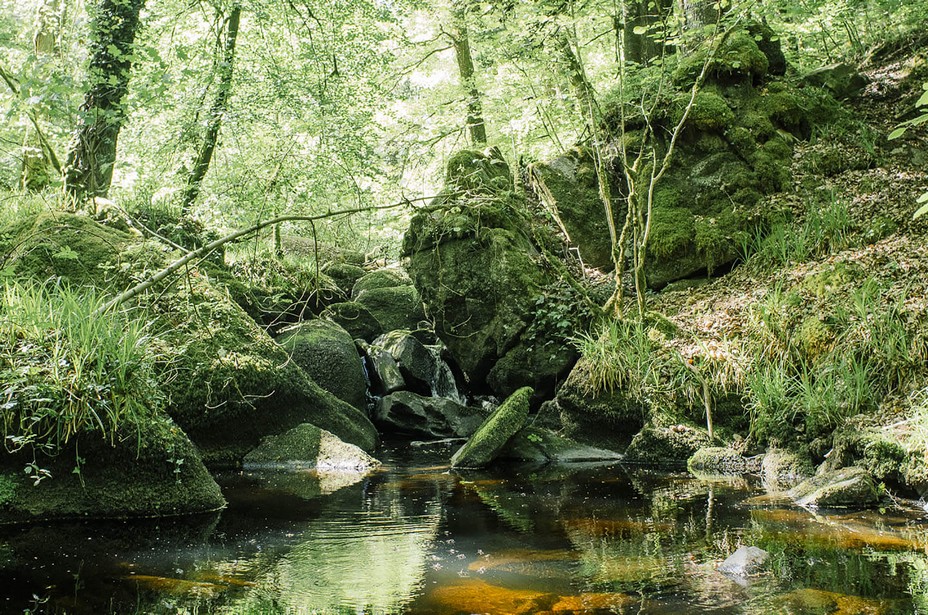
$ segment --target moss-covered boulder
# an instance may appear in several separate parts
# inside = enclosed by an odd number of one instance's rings
[[[367,384],[364,374],[364,368],[352,337],[338,325],[328,320],[317,319],[309,321],[284,329],[277,339],[278,343],[289,353],[293,361],[301,368],[321,387],[339,399],[361,410],[366,408]]]
[[[701,448],[709,445],[709,439],[706,430],[683,424],[668,426],[647,425],[639,433],[635,435],[625,452],[625,460],[630,462],[672,466],[684,466],[687,460]]]
[[[392,288],[402,286],[408,286],[412,284],[410,276],[401,268],[395,266],[380,269],[363,275],[354,283],[351,289],[351,299],[356,300],[361,293],[365,291],[384,288]]]
[[[785,491],[793,487],[798,483],[812,476],[814,470],[811,463],[808,459],[788,450],[780,449],[771,449],[764,455],[761,468],[761,475],[765,489],[771,492]]]
[[[397,391],[378,400],[373,419],[384,431],[415,437],[430,438],[468,437],[474,434],[487,417],[481,409],[464,406],[452,400],[438,397],[427,397],[408,391]]]
[[[194,270],[179,283],[177,278],[166,280],[136,299],[151,312],[157,350],[162,358],[164,390],[169,399],[168,412],[199,448],[206,463],[235,464],[265,436],[286,430],[300,423],[311,422],[368,451],[377,446],[375,426],[359,411],[320,388],[288,356],[220,287],[214,286],[209,277]],[[124,290],[164,267],[173,256],[168,248],[103,226],[82,215],[49,212],[20,220],[15,228],[5,229],[0,240],[9,249],[8,266],[18,278],[44,280],[54,276],[71,285],[92,287],[107,293]]]
[[[385,332],[384,327],[366,307],[354,301],[337,303],[329,306],[321,313],[321,317],[330,320],[343,328],[354,339],[359,339],[369,342]]]
[[[264,438],[259,445],[244,457],[244,465],[246,469],[270,468],[311,469],[320,472],[366,472],[381,466],[380,462],[358,447],[343,441],[329,432],[307,423],[299,425],[283,433]]]
[[[838,470],[820,473],[798,485],[789,491],[789,496],[802,507],[843,508],[868,508],[879,504],[880,494],[876,484],[868,472],[861,467],[849,467]]]
[[[459,449],[452,457],[451,464],[453,468],[481,468],[492,462],[513,436],[523,427],[528,416],[529,406],[532,391],[530,387],[525,387],[518,390],[503,402],[486,420],[464,446]]]
[[[381,325],[384,331],[390,331],[399,329],[416,330],[420,328],[420,324],[425,318],[425,314],[419,293],[415,287],[411,285],[376,288],[363,290],[356,296],[355,301],[369,311]]]
[[[336,262],[325,267],[324,272],[330,279],[332,279],[345,296],[351,296],[352,289],[357,281],[366,275],[367,271],[360,266],[348,263]]]
[[[610,236],[603,205],[599,194],[595,163],[589,152],[585,150],[573,150],[548,162],[532,164],[529,168],[529,176],[534,191],[555,219],[571,245],[577,248],[584,263],[593,267],[608,269],[613,266]]]
[[[551,390],[558,377],[566,373],[576,358],[565,339],[583,317],[580,305],[572,305],[568,285],[559,283],[559,276],[545,265],[544,242],[537,240],[524,198],[513,193],[508,167],[495,149],[483,153],[471,151],[458,152],[449,162],[445,193],[415,214],[403,241],[403,254],[410,258],[408,268],[434,322],[436,333],[476,388],[484,388],[491,370],[511,352],[512,356],[498,370],[490,386],[498,395],[507,395],[523,385],[539,386],[539,390]],[[542,361],[532,353],[544,353]],[[557,295],[557,301],[547,301]]]
[[[48,519],[90,519],[170,516],[215,511],[226,504],[218,486],[203,464],[200,454],[183,432],[165,417],[147,422],[142,433],[124,429],[111,441],[97,433],[80,434],[52,457],[30,451],[0,454],[0,524],[38,521]]]
[[[687,461],[687,467],[689,471],[697,475],[713,475],[717,476],[740,475],[747,472],[747,464],[743,456],[735,450],[727,447],[704,447],[697,450]]]
[[[432,395],[433,385],[438,373],[438,357],[408,331],[396,330],[379,337],[372,344],[381,348],[390,354],[396,362],[408,389],[423,395]]]
[[[835,98],[842,99],[851,98],[862,92],[868,83],[868,79],[856,68],[846,63],[836,63],[813,70],[803,76],[802,80],[806,85],[827,89]]]

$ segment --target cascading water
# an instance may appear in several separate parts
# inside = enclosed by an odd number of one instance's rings
[[[441,346],[429,346],[428,349],[433,356],[434,372],[430,382],[431,396],[449,399],[458,403],[464,406],[468,405],[466,397],[460,393],[457,387],[454,375],[450,367],[441,356]]]

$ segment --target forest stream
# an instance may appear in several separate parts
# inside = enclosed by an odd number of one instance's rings
[[[0,532],[1,612],[137,613],[436,613],[912,613],[925,595],[928,537],[925,515],[918,510],[828,514],[775,503],[753,478],[703,479],[615,463],[508,467],[495,472],[448,471],[449,444],[411,445],[388,442],[381,472],[347,478],[303,472],[234,472],[217,477],[229,506],[217,514],[175,520],[49,524],[6,528]],[[771,555],[762,573],[744,578],[725,575],[717,566],[740,545],[759,546]]]

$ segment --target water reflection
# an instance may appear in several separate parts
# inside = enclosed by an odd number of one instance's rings
[[[46,525],[0,531],[0,612],[126,613],[399,613],[451,615],[462,613],[928,613],[928,535],[922,512],[819,514],[754,498],[762,491],[747,479],[700,478],[613,465],[509,468],[505,471],[448,473],[449,447],[413,448],[402,445],[387,450],[385,470],[365,477],[322,477],[307,473],[238,473],[218,477],[231,506],[220,514],[181,521]],[[738,581],[717,572],[716,565],[741,545],[755,545],[771,552],[769,570],[754,578]]]

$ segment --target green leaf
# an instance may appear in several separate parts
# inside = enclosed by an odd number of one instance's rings
[[[917,219],[928,213],[928,202],[921,206],[913,215],[913,219]],[[926,194],[922,196],[928,196],[927,192]]]
[[[906,131],[906,126],[900,126],[891,132],[887,138],[890,140],[894,140],[900,138]]]
[[[79,260],[79,256],[77,252],[73,250],[70,246],[65,245],[61,248],[59,252],[53,255],[53,258],[64,260]]]
[[[925,91],[916,103],[916,106],[919,107],[923,106],[928,105],[928,91]]]
[[[917,203],[921,204],[922,203],[928,203],[928,192],[924,192],[917,200]]]
[[[633,33],[636,35],[643,35],[647,33],[648,28],[645,26],[635,26],[633,29]]]

